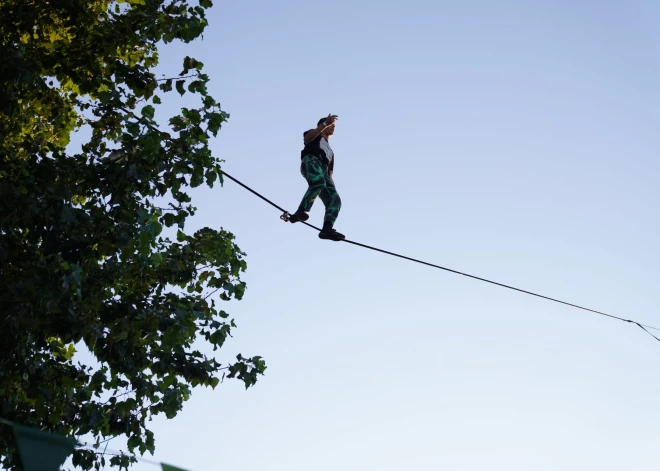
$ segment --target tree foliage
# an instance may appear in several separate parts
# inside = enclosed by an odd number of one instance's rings
[[[231,233],[206,227],[191,234],[185,232],[185,223],[195,212],[186,189],[221,182],[220,161],[210,154],[209,138],[216,136],[227,116],[207,90],[208,79],[201,62],[185,56],[181,73],[172,79],[157,80],[158,45],[179,40],[187,43],[199,37],[207,25],[205,14],[212,1],[166,0],[6,0],[0,3],[0,302],[0,417],[64,435],[93,436],[97,443],[110,437],[126,436],[130,452],[154,452],[154,436],[146,424],[156,414],[174,417],[195,386],[217,386],[223,376],[240,379],[249,388],[266,369],[262,358],[237,356],[236,362],[224,365],[200,352],[200,344],[221,348],[235,325],[216,300],[242,299],[246,285],[239,279],[247,264]],[[182,108],[161,130],[154,119],[157,108],[169,93],[184,95],[198,107]],[[0,454],[4,469],[19,469],[13,437],[7,427],[0,427]],[[106,462],[93,450],[79,449],[73,463],[83,469],[98,469]],[[68,150],[72,132],[85,128],[89,137],[79,151]],[[84,344],[97,361],[91,366],[73,360],[76,348]],[[126,467],[133,459],[113,456],[109,464]]]

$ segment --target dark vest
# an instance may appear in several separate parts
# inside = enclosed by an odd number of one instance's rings
[[[313,155],[318,157],[323,167],[327,167],[331,174],[334,168],[334,152],[331,151],[332,155],[328,156],[322,146],[322,142],[325,138],[321,135],[320,135],[308,144],[306,144],[304,148],[301,152],[301,159],[308,155]],[[305,131],[304,136],[309,132],[310,131]],[[325,144],[327,145],[327,139]]]

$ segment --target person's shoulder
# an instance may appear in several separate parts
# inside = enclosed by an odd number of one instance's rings
[[[303,136],[305,136],[309,133],[313,131],[313,129],[312,129],[305,131],[303,134]]]

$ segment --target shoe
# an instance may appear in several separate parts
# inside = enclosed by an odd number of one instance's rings
[[[337,241],[341,241],[345,239],[344,235],[336,231],[335,229],[330,228],[328,229],[322,229],[319,233],[319,238],[321,239]]]
[[[303,211],[297,211],[289,217],[289,222],[294,223],[307,221],[309,217],[309,215]]]

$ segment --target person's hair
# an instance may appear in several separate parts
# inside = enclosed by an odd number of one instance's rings
[[[320,119],[317,123],[317,127],[324,123],[325,123],[325,122],[327,118],[328,117],[324,117]]]

